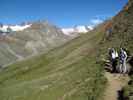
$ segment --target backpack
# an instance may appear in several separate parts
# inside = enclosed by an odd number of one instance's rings
[[[120,53],[120,59],[123,60],[127,57],[127,55],[125,51],[124,51]]]

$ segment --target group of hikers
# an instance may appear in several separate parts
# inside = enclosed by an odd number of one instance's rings
[[[112,68],[112,72],[116,72],[125,74],[125,72],[126,74],[128,70],[126,62],[127,62],[127,57],[128,57],[127,53],[125,49],[121,48],[120,49],[119,53],[117,52],[118,51],[113,48],[109,48],[109,56],[110,64]]]

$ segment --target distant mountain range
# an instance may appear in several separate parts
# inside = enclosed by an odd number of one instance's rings
[[[84,25],[80,26],[79,25],[69,28],[60,28],[65,35],[71,36],[75,37],[78,36],[79,33],[86,33],[90,31],[91,30],[93,30],[93,27],[91,26],[82,26]],[[0,25],[0,32],[5,34],[6,33],[13,32],[22,31],[26,29],[31,27],[33,25],[31,24],[26,24],[24,25]]]
[[[48,51],[48,50],[58,46],[62,44],[63,44],[73,38],[64,34],[63,33],[60,28],[57,27],[51,24],[46,21],[38,21],[31,24],[22,25],[9,26],[5,25],[1,26],[0,31],[1,35],[0,33],[0,65],[3,65],[14,62],[14,61],[24,59],[25,57],[29,57],[35,55],[40,54],[40,53]]]
[[[72,28],[59,28],[54,25],[51,24],[47,21],[36,21],[36,22],[20,25],[6,25],[0,24],[0,61],[0,65],[2,65],[10,63],[15,61],[18,60],[24,59],[25,57],[29,57],[35,55],[48,51],[48,50],[63,44],[68,41],[74,38],[75,37],[79,36],[80,33],[86,33],[93,29],[93,27],[89,26],[76,26]]]

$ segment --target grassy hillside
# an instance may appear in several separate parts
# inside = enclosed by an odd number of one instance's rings
[[[129,0],[129,1],[125,7],[113,18],[112,19],[111,21],[112,25],[110,28],[112,29],[112,33],[108,36],[110,37],[104,37],[104,41],[101,42],[102,49],[101,47],[100,52],[100,53],[105,55],[106,55],[106,52],[107,48],[112,47],[119,49],[120,49],[120,47],[126,48],[127,50],[128,51],[129,51],[132,56],[133,54],[133,0]],[[133,100],[133,74],[132,72],[130,76],[131,78],[131,82],[129,82],[129,84],[123,88],[123,93],[124,99],[122,100]],[[103,56],[102,54],[101,56]],[[133,65],[132,66],[133,68]]]
[[[81,36],[76,38],[60,47],[57,48],[50,51],[46,54],[41,55],[30,59],[13,64],[2,70],[1,69],[0,76],[0,100],[102,100],[102,96],[104,91],[106,80],[104,77],[103,67],[96,63],[96,54],[98,50],[99,41],[101,41],[101,36],[102,38],[103,34],[98,32],[92,32]]]
[[[132,46],[133,40],[132,42],[133,36],[133,27],[132,29],[133,25],[133,1],[131,0],[129,0],[129,1],[126,5],[116,16],[112,18],[111,22],[112,24],[110,28],[112,29],[112,33],[109,35],[109,39],[105,41],[104,40],[104,44],[107,44],[107,45],[110,44],[109,46],[112,46],[120,48],[120,47],[124,47],[131,51],[133,50],[133,44]],[[108,44],[107,43],[108,41]]]

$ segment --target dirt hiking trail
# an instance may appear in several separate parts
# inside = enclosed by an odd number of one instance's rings
[[[105,72],[105,77],[106,77],[108,81],[106,90],[105,91],[104,98],[102,99],[107,100],[119,100],[118,98],[119,94],[118,96],[118,91],[122,89],[122,87],[126,85],[128,83],[129,79],[128,75],[124,75],[126,76],[119,74],[114,74],[107,72]]]

